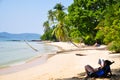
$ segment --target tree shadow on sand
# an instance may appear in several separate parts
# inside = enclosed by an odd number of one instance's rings
[[[85,73],[85,72],[78,74],[78,76],[76,77],[67,78],[59,79],[54,79],[57,80],[120,80],[120,69],[116,69],[112,70],[113,75],[111,77],[103,78],[88,78],[84,77]]]

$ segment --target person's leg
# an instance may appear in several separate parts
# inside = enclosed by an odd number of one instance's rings
[[[89,73],[94,73],[95,72],[94,68],[89,65],[87,65],[85,66],[85,70],[87,74],[87,77]]]

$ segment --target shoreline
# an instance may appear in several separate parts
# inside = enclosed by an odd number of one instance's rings
[[[47,53],[39,55],[38,55],[23,62],[19,62],[14,64],[14,62],[12,65],[3,67],[0,68],[0,75],[4,75],[13,73],[18,72],[22,70],[26,70],[24,69],[35,67],[35,66],[44,64],[49,58],[53,56],[58,54],[59,53],[66,52],[67,49],[67,52],[72,50],[70,49],[72,48],[62,49],[65,47],[61,46],[64,44],[60,45],[58,45],[56,44],[63,43],[67,43],[65,42],[50,42],[46,41],[48,42],[44,41],[46,42],[43,41],[43,43],[49,45],[57,47],[59,49],[57,51],[53,53],[51,52],[52,53]]]
[[[0,67],[0,75],[10,74],[13,73],[18,72],[22,70],[26,70],[24,69],[35,67],[35,66],[44,64],[49,58],[55,55],[56,55],[56,50],[54,53],[50,52],[51,53],[43,53],[30,58],[24,61],[14,63],[7,66],[8,65],[4,66],[3,64],[3,67]],[[58,47],[58,51],[59,50],[61,49],[57,46],[54,47]],[[45,45],[46,43],[45,41],[44,43]],[[54,45],[50,45],[52,46],[54,46]],[[47,44],[48,45],[49,45],[51,44]],[[39,43],[38,42],[38,44],[39,44]]]
[[[62,80],[70,78],[70,79],[75,80],[71,78],[74,77],[76,77],[80,79],[78,76],[78,74],[85,72],[84,67],[85,65],[89,64],[93,66],[94,67],[98,67],[98,65],[97,63],[99,58],[107,59],[112,60],[116,61],[115,62],[111,67],[111,69],[120,69],[120,62],[119,64],[120,58],[119,60],[120,54],[109,54],[111,53],[107,50],[103,49],[103,47],[98,49],[99,48],[95,49],[95,47],[85,47],[84,50],[75,50],[76,49],[75,46],[72,45],[68,43],[62,42],[51,42],[53,43],[48,43],[50,44],[61,47],[65,50],[67,51],[65,53],[64,51],[59,54],[51,55],[53,57],[48,58],[45,63],[28,68],[25,69],[17,72],[8,74],[0,75],[0,80],[21,80],[21,76],[23,80],[57,80],[58,79]],[[74,50],[75,51],[68,51],[70,50]]]
[[[40,65],[44,64],[48,59],[57,54],[43,54],[45,55],[38,56],[26,61],[25,62],[20,64],[18,63],[14,65],[14,64],[11,66],[6,67],[2,68],[0,68],[0,75],[4,75],[13,73],[18,72],[22,70],[23,70],[34,67]]]
[[[13,73],[18,72],[22,70],[26,70],[25,69],[33,67],[37,65],[40,65],[44,62],[46,62],[41,59],[42,55],[41,57],[38,57],[28,61],[23,62],[25,63],[20,64],[18,63],[14,65],[13,63],[11,66],[10,66],[2,68],[0,68],[0,75],[10,74]],[[38,62],[39,60],[39,64]]]

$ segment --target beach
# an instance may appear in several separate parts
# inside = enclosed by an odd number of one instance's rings
[[[56,54],[51,56],[43,63],[42,64],[31,67],[26,68],[18,71],[16,72],[5,74],[0,75],[0,80],[78,80],[82,79],[79,77],[84,77],[86,75],[82,75],[80,76],[80,74],[85,72],[84,67],[84,66],[88,64],[96,68],[99,66],[98,63],[98,59],[107,59],[113,61],[115,61],[115,63],[111,65],[111,69],[114,70],[119,70],[120,72],[120,54],[111,54],[111,52],[106,49],[105,46],[95,47],[94,46],[88,47],[84,46],[84,47],[80,45],[81,46],[77,47],[70,43],[66,42],[51,42],[46,44],[57,46],[62,49],[60,49]],[[114,74],[116,73],[113,70]]]

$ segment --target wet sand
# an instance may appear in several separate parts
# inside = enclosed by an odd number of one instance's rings
[[[3,68],[0,69],[0,75],[10,74],[13,73],[18,72],[22,70],[23,70],[34,67],[35,66],[44,64],[49,58],[55,55],[55,53],[53,54],[45,54],[37,57],[26,62],[27,63],[16,64],[12,66],[10,66]]]

